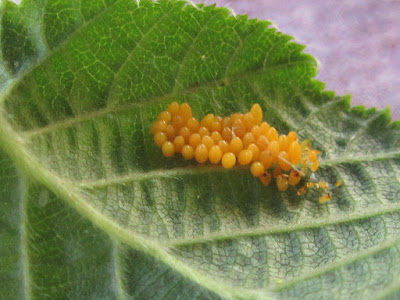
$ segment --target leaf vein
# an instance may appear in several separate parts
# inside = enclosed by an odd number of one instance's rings
[[[400,238],[383,243],[378,246],[371,247],[367,249],[348,256],[340,261],[333,262],[317,268],[313,271],[299,276],[292,280],[282,284],[272,289],[275,292],[279,292],[295,285],[306,280],[321,276],[331,272],[339,269],[345,266],[367,258],[391,248],[397,246],[400,242]]]
[[[58,130],[67,128],[83,122],[90,121],[109,114],[125,112],[145,106],[164,102],[165,100],[178,95],[175,93],[170,93],[163,96],[157,96],[151,97],[146,101],[137,102],[116,106],[111,106],[89,113],[68,118],[40,128],[37,128],[23,132],[24,137],[28,139],[38,135],[44,134]],[[297,61],[299,62],[288,63],[277,65],[273,68],[271,67],[267,70],[250,70],[245,74],[241,76],[237,75],[231,77],[231,82],[241,78],[248,78],[276,70],[282,68],[307,63],[303,61]],[[208,83],[203,84],[201,88],[205,89],[210,88],[218,88],[218,84],[215,79],[211,79]],[[199,87],[195,86],[194,87],[190,87],[180,90],[178,94],[189,94],[199,89]],[[5,93],[0,103],[3,102],[7,95],[7,93]]]
[[[117,71],[116,71],[112,82],[109,88],[109,94],[108,94],[106,103],[109,104],[110,101],[113,94],[113,91],[118,78],[119,78],[120,74],[124,69],[126,65],[130,60],[135,52],[136,49],[140,47],[143,49],[141,46],[142,42],[146,40],[144,39],[168,16],[172,9],[172,8],[166,13],[164,13],[162,17],[157,19],[148,29],[142,36],[140,39],[130,51],[126,58],[119,67]]]
[[[103,10],[93,15],[92,19],[88,21],[83,21],[81,26],[77,27],[74,31],[70,33],[66,39],[58,44],[57,46],[50,50],[43,56],[37,59],[37,61],[23,71],[7,89],[7,90],[0,98],[0,104],[2,104],[7,97],[8,93],[12,90],[14,86],[16,86],[31,72],[35,69],[40,67],[43,63],[45,61],[54,53],[58,51],[71,40],[77,35],[85,28],[94,22],[109,10],[111,10],[114,6],[125,0],[117,0],[111,4]]]
[[[188,175],[196,175],[206,173],[227,172],[227,170],[219,166],[204,165],[206,166],[199,165],[195,167],[188,167],[168,169],[162,169],[145,172],[138,172],[119,177],[96,180],[90,180],[78,182],[74,182],[80,187],[85,188],[101,187],[113,185],[117,185],[126,183],[158,178],[170,178],[175,176]],[[361,162],[376,161],[387,159],[391,159],[396,157],[400,157],[400,151],[398,152],[391,152],[377,156],[363,156],[347,158],[341,158],[325,160],[321,161],[320,166],[333,166],[341,164]],[[237,172],[246,171],[248,168],[239,166],[229,172]]]
[[[122,273],[119,254],[119,250],[120,244],[117,240],[113,242],[111,257],[113,265],[114,272],[113,277],[114,275],[116,295],[119,300],[125,300],[127,299],[124,285],[122,278]]]
[[[172,94],[176,93],[178,89],[178,84],[187,60],[189,54],[193,52],[192,51],[198,39],[205,30],[210,22],[216,17],[220,15],[221,14],[215,14],[215,15],[208,19],[207,21],[197,33],[195,37],[191,39],[193,40],[190,46],[187,50],[181,61],[180,66],[180,67],[175,78],[175,83],[172,89]]]
[[[369,129],[368,127],[371,123],[384,114],[385,114],[385,110],[382,110],[375,114],[371,117],[365,121],[363,123],[359,128],[348,140],[346,147],[343,152],[343,155],[347,154],[351,148],[352,144],[360,137],[361,137],[363,133],[364,133]]]
[[[289,230],[287,225],[278,225],[267,227],[257,227],[231,232],[213,233],[199,237],[178,239],[163,242],[166,247],[178,247],[211,242],[215,242],[234,239],[279,234],[291,232],[296,232],[341,224],[352,223],[372,218],[378,216],[389,214],[400,211],[400,204],[395,204],[382,206],[383,208],[377,208],[366,210],[362,212],[354,213],[339,217],[322,218],[318,220],[314,218],[310,218],[307,220],[303,220],[303,223],[299,223],[290,225]]]
[[[21,224],[20,231],[20,240],[21,246],[20,259],[21,263],[20,263],[22,271],[22,282],[24,295],[25,299],[31,299],[32,295],[32,285],[33,283],[31,277],[30,271],[29,248],[28,242],[29,242],[28,232],[29,228],[28,227],[27,204],[28,200],[27,191],[26,180],[22,179],[20,183],[22,191],[20,207],[20,219]]]

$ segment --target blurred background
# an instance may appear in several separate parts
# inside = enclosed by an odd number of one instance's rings
[[[317,58],[320,63],[318,79],[326,84],[326,89],[336,91],[337,95],[352,94],[352,105],[364,105],[368,107],[376,107],[380,109],[390,106],[393,120],[400,120],[400,0],[331,0],[327,1],[313,0],[216,0],[192,0],[193,3],[215,4],[232,9],[237,14],[247,14],[251,18],[255,18],[272,21],[283,33],[293,36],[298,43],[307,45],[306,52]],[[21,0],[12,0],[18,4]]]
[[[400,120],[400,0],[331,0],[327,1],[313,0],[235,0],[191,0],[195,3],[217,4],[218,6],[231,8],[236,14],[247,14],[251,18],[255,18],[272,21],[281,32],[293,36],[297,42],[308,46],[304,51],[317,58],[320,64],[317,79],[326,84],[326,89],[336,91],[337,95],[352,94],[352,105],[362,105],[380,108],[391,107],[392,120]]]

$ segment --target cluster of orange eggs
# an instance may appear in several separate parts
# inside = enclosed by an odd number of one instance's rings
[[[317,155],[321,152],[311,148],[308,140],[299,143],[297,134],[292,131],[285,135],[279,135],[276,129],[263,120],[263,113],[260,105],[254,104],[248,113],[236,113],[229,117],[222,117],[208,114],[200,122],[194,117],[190,106],[187,102],[180,105],[176,102],[172,102],[166,111],[161,112],[151,128],[155,144],[160,147],[164,156],[171,157],[179,152],[186,160],[194,159],[201,164],[209,161],[213,164],[220,164],[227,169],[231,168],[238,164],[243,166],[250,165],[250,170],[253,175],[259,178],[264,185],[269,185],[272,179],[275,178],[277,187],[281,192],[287,190],[289,186],[296,186],[309,169],[314,173],[318,168],[318,159]],[[305,194],[307,184],[297,191],[299,195]]]

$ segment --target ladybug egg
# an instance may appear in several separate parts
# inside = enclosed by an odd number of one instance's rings
[[[197,146],[195,150],[195,158],[197,162],[202,163],[206,162],[208,159],[208,151],[207,147],[203,144],[201,144]]]
[[[194,156],[194,151],[193,147],[192,147],[189,145],[185,145],[184,147],[183,145],[182,152],[182,156],[187,160],[189,160],[193,158]]]
[[[175,152],[175,147],[173,143],[169,141],[167,141],[163,143],[162,147],[162,151],[163,155],[167,157],[171,157],[174,156]]]
[[[222,158],[222,164],[224,168],[229,169],[233,167],[236,163],[236,155],[231,152],[227,152],[229,153],[225,153]]]
[[[214,164],[218,164],[221,160],[222,156],[222,152],[220,148],[216,145],[215,145],[211,147],[209,151],[209,158],[210,162]]]
[[[257,161],[258,162],[254,162],[251,166],[251,168],[250,170],[253,176],[257,177],[261,176],[264,172],[264,166],[261,162]]]
[[[248,150],[243,150],[239,153],[238,157],[238,161],[240,165],[247,165],[252,161],[252,157],[253,155],[252,151]]]

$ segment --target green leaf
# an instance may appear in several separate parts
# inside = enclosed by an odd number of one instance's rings
[[[302,52],[304,46],[293,43],[291,38],[269,27],[270,23],[230,15],[228,10],[211,6],[194,6],[185,1],[130,1],[24,0],[20,7],[3,0],[0,15],[0,92],[1,197],[0,204],[0,298],[11,299],[89,299],[264,298],[278,299],[321,298],[400,298],[400,123],[390,123],[389,111],[349,107],[349,98],[323,91],[324,85],[313,79],[317,71],[315,59]],[[149,129],[157,114],[173,100],[190,103],[197,117],[210,113],[224,115],[248,110],[255,101],[263,107],[267,121],[284,134],[293,129],[303,138],[310,138],[315,148],[323,151],[317,176],[332,183],[342,179],[343,186],[334,190],[332,200],[323,205],[318,203],[319,192],[311,191],[301,199],[294,189],[283,193],[272,187],[265,187],[245,169],[225,170],[219,167],[163,157],[153,142]]]

